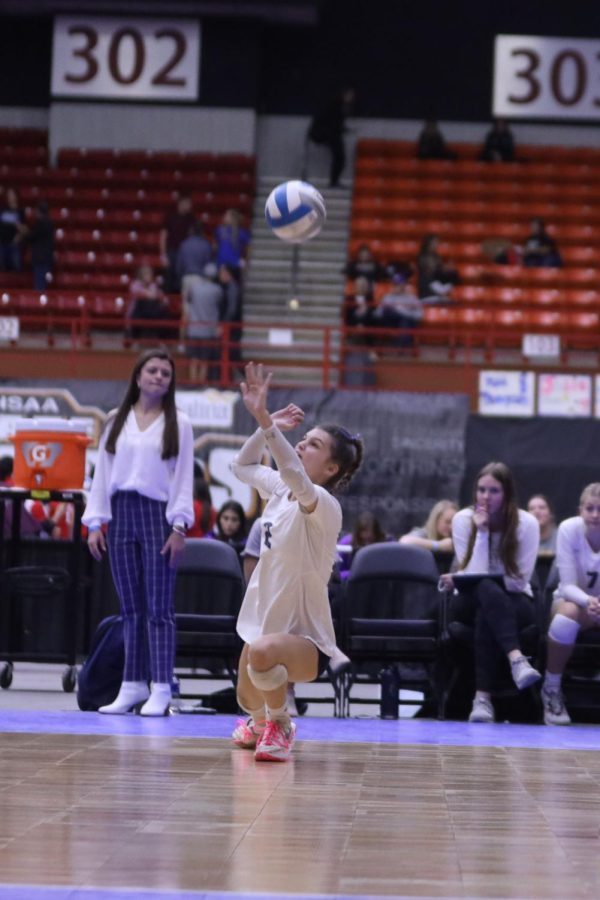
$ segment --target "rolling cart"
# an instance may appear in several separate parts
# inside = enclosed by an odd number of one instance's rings
[[[85,503],[84,491],[78,490],[41,490],[1,487],[0,492],[0,611],[2,623],[2,646],[0,653],[6,660],[0,667],[0,688],[9,689],[13,679],[14,663],[19,661],[54,663],[66,662],[66,667],[62,675],[62,687],[65,692],[72,692],[76,685],[77,672],[76,664],[82,541],[81,536],[81,519]],[[48,548],[50,565],[22,565],[26,539],[22,538],[21,527],[23,504],[28,499],[72,503],[74,507],[73,538],[69,541],[27,541],[27,549]],[[11,645],[16,635],[22,639],[20,603],[30,600],[32,604],[57,602],[60,597],[64,607],[64,619],[62,634],[64,643],[61,651],[51,652]],[[63,566],[53,564],[58,553],[59,545],[65,562]]]

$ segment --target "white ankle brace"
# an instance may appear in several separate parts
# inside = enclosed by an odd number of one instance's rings
[[[257,671],[248,663],[247,668],[248,676],[255,687],[262,691],[269,691],[274,690],[288,682],[288,671],[286,667],[281,664],[277,664],[266,671]]]
[[[571,645],[575,643],[580,626],[578,622],[558,612],[553,618],[549,629],[548,636],[557,643],[565,645]]]

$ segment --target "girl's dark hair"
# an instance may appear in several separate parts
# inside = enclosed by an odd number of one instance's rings
[[[503,521],[500,548],[500,558],[508,575],[519,578],[520,574],[517,564],[517,530],[519,522],[516,488],[513,475],[507,465],[501,462],[491,462],[482,468],[476,478],[474,490],[474,503],[477,498],[477,486],[480,479],[488,474],[501,484],[504,496],[503,505]],[[477,533],[477,529],[473,521],[465,557],[460,563],[460,569],[465,568],[471,558]],[[487,540],[491,540],[490,532]]]
[[[386,535],[378,519],[375,514],[369,511],[363,511],[356,519],[352,531],[352,547],[357,548],[360,546],[359,541],[359,532],[365,528],[371,528],[373,533],[373,544],[386,541]]]
[[[236,514],[240,521],[240,525],[236,535],[233,536],[233,539],[239,539],[246,536],[246,516],[243,508],[240,503],[234,500],[229,500],[222,504],[217,514],[216,526],[219,536],[225,539],[222,533],[220,522],[222,514],[227,511],[230,510]]]
[[[202,513],[201,519],[199,523],[201,528],[204,533],[208,532],[210,523],[212,508],[212,500],[208,483],[203,476],[194,479],[193,497],[201,504]]]
[[[177,456],[179,451],[179,438],[175,400],[175,367],[173,359],[165,348],[154,348],[146,351],[140,355],[133,369],[128,387],[124,398],[117,410],[112,421],[105,447],[107,452],[114,454],[116,450],[116,443],[130,411],[140,396],[140,390],[138,384],[138,378],[143,367],[150,359],[155,358],[167,361],[171,365],[172,376],[168,389],[162,400],[162,407],[165,417],[165,422],[163,434],[162,459],[168,459]]]
[[[331,491],[339,490],[347,486],[359,468],[363,460],[364,452],[364,444],[359,434],[352,434],[342,427],[335,424],[325,424],[316,426],[330,435],[331,439],[331,451],[330,455],[333,462],[339,466],[339,470],[329,481],[325,486]]]

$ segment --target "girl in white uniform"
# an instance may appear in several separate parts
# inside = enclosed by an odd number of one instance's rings
[[[542,697],[545,724],[568,725],[571,721],[565,706],[561,685],[562,675],[572,653],[579,631],[600,626],[600,483],[592,483],[585,488],[580,499],[579,516],[567,519],[560,524],[557,536],[556,562],[558,567],[560,582],[554,594],[553,615],[548,633],[547,668],[542,689]]]
[[[245,367],[246,381],[241,386],[244,404],[260,426],[244,445],[231,468],[239,479],[254,486],[268,502],[262,514],[262,537],[259,563],[251,577],[238,619],[238,632],[245,642],[238,671],[238,703],[251,717],[237,725],[232,737],[236,746],[255,750],[256,760],[287,760],[296,732],[285,705],[288,682],[312,682],[325,668],[337,650],[327,591],[342,522],[341,507],[330,491],[347,483],[361,464],[363,452],[361,439],[332,424],[312,428],[293,449],[281,433],[297,426],[302,421],[304,413],[293,404],[271,416],[266,409],[271,375],[264,376],[262,366],[250,363]],[[267,445],[278,467],[278,472],[259,463]]]

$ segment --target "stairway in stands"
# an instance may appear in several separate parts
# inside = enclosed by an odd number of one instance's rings
[[[339,325],[341,304],[345,281],[342,270],[346,261],[351,198],[351,189],[344,187],[329,189],[324,179],[312,178],[313,185],[324,195],[327,209],[327,221],[322,231],[316,238],[295,248],[281,241],[272,234],[264,219],[264,204],[269,193],[284,177],[262,177],[257,180],[252,229],[253,235],[244,299],[244,358],[259,358],[272,362],[281,381],[311,384],[322,383],[323,335],[321,328],[310,329],[305,326]],[[315,369],[294,367],[296,360],[315,362]],[[332,334],[335,360],[339,341],[339,331]],[[273,341],[290,339],[291,331],[291,346]],[[294,277],[294,254],[297,258],[297,269]],[[283,333],[273,334],[272,329],[280,329]]]

